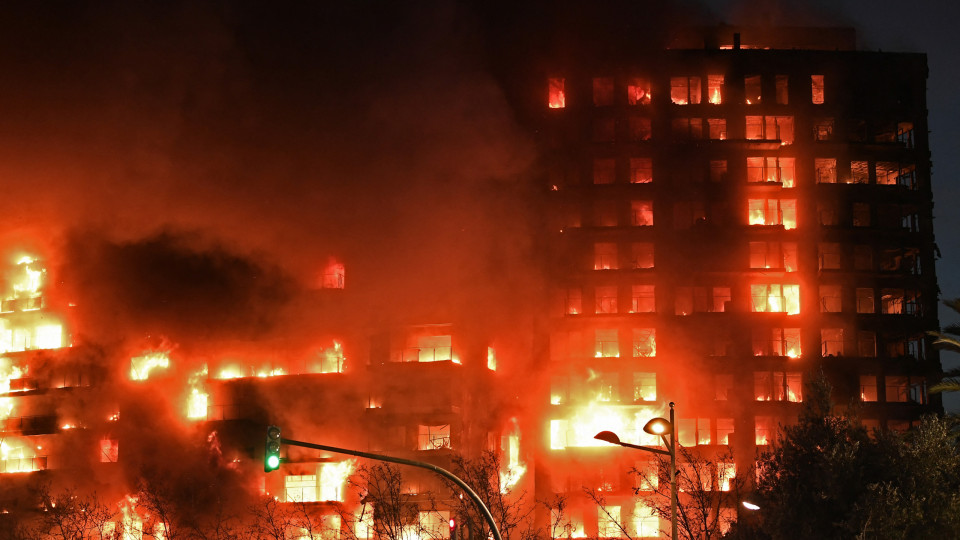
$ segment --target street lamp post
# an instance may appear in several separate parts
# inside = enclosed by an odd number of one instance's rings
[[[652,419],[646,423],[643,429],[647,433],[660,436],[667,450],[621,442],[616,433],[605,431],[595,434],[595,439],[629,448],[670,456],[671,515],[671,540],[678,540],[677,524],[678,500],[676,454],[677,447],[676,440],[675,403],[669,402],[669,420],[659,417]],[[665,435],[669,432],[670,437],[669,442]]]

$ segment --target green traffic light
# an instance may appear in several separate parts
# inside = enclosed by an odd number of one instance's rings
[[[277,469],[280,463],[280,458],[276,455],[270,455],[267,459],[266,463],[268,467],[272,470]]]
[[[281,461],[280,454],[281,439],[280,428],[276,426],[270,426],[267,431],[267,435],[265,447],[264,462],[264,472],[271,472],[278,469]]]

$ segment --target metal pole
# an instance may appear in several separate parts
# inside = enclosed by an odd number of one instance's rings
[[[674,402],[669,403],[670,410],[669,415],[669,419],[671,427],[671,443],[669,448],[671,461],[671,540],[678,540],[677,518],[678,504],[678,490],[676,474],[677,473],[676,458],[676,451],[677,447],[676,432],[677,432],[675,420]]]
[[[290,439],[281,438],[281,444],[285,444],[349,455],[370,459],[395,463],[427,469],[437,473],[453,482],[467,494],[480,510],[491,529],[494,540],[503,540],[491,512],[472,488],[452,473],[438,466],[429,463],[383,455],[330,446],[314,444]]]

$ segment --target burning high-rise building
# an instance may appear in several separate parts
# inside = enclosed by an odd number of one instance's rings
[[[658,537],[668,526],[645,501],[659,483],[654,455],[611,448],[593,436],[611,430],[627,443],[658,446],[641,427],[676,403],[678,443],[711,464],[701,488],[721,494],[751,480],[756,457],[799,412],[806,382],[820,370],[833,382],[838,404],[856,400],[865,426],[900,430],[941,405],[925,388],[940,372],[939,358],[925,332],[938,328],[923,55],[855,51],[852,33],[840,30],[740,30],[725,28],[678,37],[664,50],[552,59],[515,86],[514,104],[539,149],[539,162],[529,177],[542,227],[521,240],[539,250],[526,270],[545,286],[506,309],[492,301],[473,311],[450,308],[447,295],[413,305],[399,286],[393,312],[357,315],[349,304],[376,305],[365,295],[379,257],[357,257],[366,245],[321,263],[302,290],[270,272],[219,252],[199,254],[164,237],[138,246],[84,245],[75,252],[97,254],[80,281],[57,261],[48,268],[30,258],[15,261],[0,315],[2,441],[0,447],[1,518],[29,518],[42,525],[78,501],[100,501],[103,511],[84,525],[104,536],[176,538],[175,530],[218,526],[242,533],[274,526],[281,538],[444,538],[462,517],[463,502],[436,477],[407,470],[397,479],[361,460],[285,446],[279,472],[260,471],[266,425],[277,424],[288,438],[412,458],[486,475],[494,493],[507,493],[513,517],[526,515],[541,537]],[[442,276],[447,260],[433,252],[423,282]],[[450,272],[485,261],[452,257]],[[459,286],[490,292],[475,280],[450,279]],[[392,260],[422,264],[421,251]],[[477,539],[466,520],[456,535]],[[489,322],[509,310],[512,325]],[[492,476],[487,450],[500,456]]]

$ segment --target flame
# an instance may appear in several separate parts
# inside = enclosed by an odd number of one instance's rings
[[[708,100],[710,104],[721,104],[722,100],[719,86],[715,86],[712,90],[709,96]]]
[[[325,463],[321,465],[320,470],[321,500],[343,502],[343,495],[345,486],[350,475],[354,469],[354,460],[347,460],[336,463]]]
[[[121,516],[121,540],[141,540],[143,536],[143,523],[142,519],[137,513],[135,508],[137,503],[137,498],[129,495],[127,495],[124,502],[120,503]]]
[[[659,411],[652,407],[632,405],[615,405],[594,401],[576,410],[565,419],[555,419],[550,422],[551,449],[563,449],[571,447],[609,446],[609,444],[594,438],[597,433],[605,430],[617,432],[624,440],[642,439],[640,445],[645,442],[655,445],[659,444],[658,438],[645,433],[642,429],[649,419],[659,416]]]
[[[25,256],[20,259],[17,264],[18,268],[17,270],[20,274],[19,279],[13,282],[14,298],[19,298],[30,297],[38,295],[43,284],[43,277],[46,271],[42,268],[35,268],[37,260],[29,256]]]
[[[508,443],[506,470],[500,472],[500,486],[501,493],[505,494],[518,483],[520,479],[526,471],[527,467],[520,461],[519,454],[519,443],[520,437],[518,433],[507,436],[507,445]],[[513,420],[516,430],[516,419]]]
[[[208,394],[203,390],[202,380],[207,377],[208,373],[207,365],[204,365],[201,369],[190,377],[188,383],[190,387],[190,392],[187,399],[187,418],[192,419],[206,419],[208,412]]]
[[[41,470],[40,461],[36,459],[37,455],[35,450],[25,439],[21,439],[10,437],[4,437],[0,442],[0,472],[9,473],[29,472]]]
[[[131,358],[131,369],[130,374],[131,380],[148,380],[150,372],[156,368],[168,368],[170,363],[168,352],[151,352],[143,355]]]

